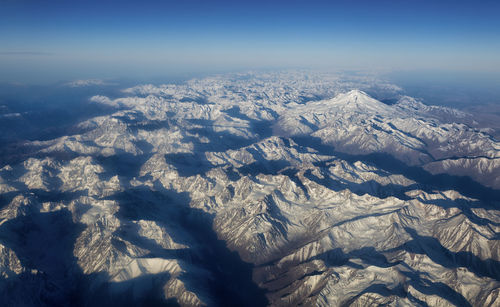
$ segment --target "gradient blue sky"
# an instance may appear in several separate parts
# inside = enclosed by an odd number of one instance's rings
[[[360,1],[199,1],[195,0],[177,1],[82,1],[0,0],[0,81],[17,82],[37,82],[81,78],[143,78],[184,73],[219,71],[258,68],[299,67],[376,70],[419,70],[424,69],[499,73],[500,69],[500,1],[424,1],[410,0],[388,1],[382,0]]]

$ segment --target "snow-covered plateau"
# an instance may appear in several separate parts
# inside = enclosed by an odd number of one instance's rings
[[[332,74],[299,72],[233,74],[191,80],[182,84],[141,85],[123,90],[123,97],[92,96],[92,103],[107,105],[114,111],[79,123],[70,135],[42,141],[27,141],[8,157],[0,157],[0,293],[0,306],[140,306],[163,305],[203,306],[500,306],[500,142],[477,125],[472,115],[450,108],[427,105],[414,98],[402,95],[401,88],[368,76],[348,79]],[[381,102],[387,93],[399,98],[392,104]]]

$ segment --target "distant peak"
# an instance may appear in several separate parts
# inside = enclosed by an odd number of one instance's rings
[[[372,97],[365,92],[358,89],[355,89],[338,95],[330,101],[332,104],[364,112],[383,113],[388,113],[393,112],[393,109],[389,106],[383,103]]]
[[[362,91],[358,89],[353,89],[345,94],[346,96],[353,97],[367,97],[371,98],[368,94],[363,91]]]
[[[343,94],[338,95],[338,98],[346,102],[353,103],[351,102],[371,103],[376,100],[370,96],[365,92],[358,89],[354,89],[347,92]]]

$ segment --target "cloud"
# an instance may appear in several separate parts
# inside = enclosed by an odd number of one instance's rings
[[[28,56],[51,56],[56,54],[49,52],[30,51],[0,51],[0,55],[11,56],[17,56],[21,55]]]
[[[0,118],[15,118],[23,116],[20,114],[22,113],[9,113],[7,114],[0,114]]]
[[[91,103],[92,102],[94,102],[102,104],[111,105],[115,105],[112,100],[105,96],[97,95],[90,98]]]
[[[113,85],[114,83],[107,82],[99,79],[86,79],[82,80],[75,80],[67,83],[64,85],[71,87],[76,87],[95,86],[100,86]]]

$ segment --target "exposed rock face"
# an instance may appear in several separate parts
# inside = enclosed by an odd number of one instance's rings
[[[394,306],[498,306],[500,302],[500,203],[500,143],[482,130],[476,129],[470,115],[453,109],[425,105],[407,96],[390,106],[358,90],[347,91],[355,84],[323,75],[273,74],[232,78],[218,77],[196,80],[181,85],[139,86],[124,91],[130,96],[114,99],[97,95],[91,100],[117,107],[115,113],[79,123],[81,133],[48,141],[29,142],[26,147],[37,149],[0,169],[0,300],[7,305],[179,304],[183,306],[256,305],[289,306],[389,305]],[[367,90],[379,88],[400,91],[384,83],[374,85],[373,80],[357,80],[356,87]]]

